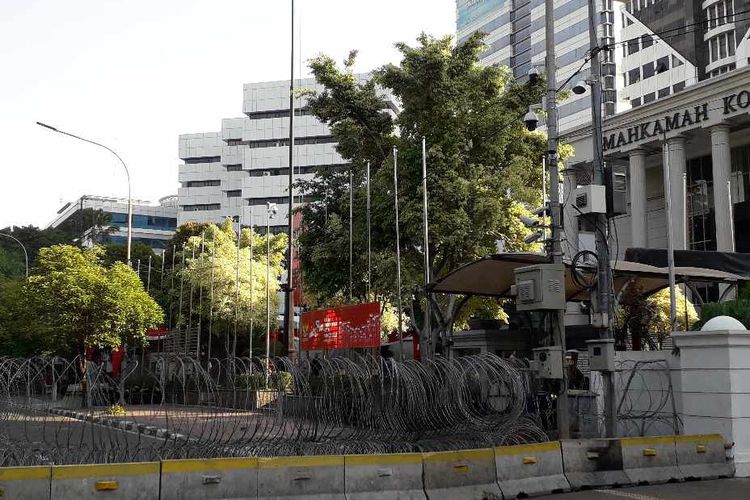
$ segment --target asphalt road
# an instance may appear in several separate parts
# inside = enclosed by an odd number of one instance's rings
[[[696,481],[670,484],[613,489],[591,490],[540,497],[545,499],[554,500],[615,500],[622,499],[645,500],[750,500],[750,478],[741,480],[737,478],[705,481]]]

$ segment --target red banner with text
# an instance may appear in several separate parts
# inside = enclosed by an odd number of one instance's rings
[[[367,303],[313,311],[302,314],[301,322],[302,326],[301,350],[323,350],[353,348],[371,348],[380,346],[380,303]]]

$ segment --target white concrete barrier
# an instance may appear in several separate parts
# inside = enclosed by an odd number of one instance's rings
[[[685,479],[713,479],[723,477],[733,477],[735,470],[734,462],[727,458],[724,443],[724,438],[719,434],[710,434],[708,435],[695,435],[675,436],[677,463],[678,467]]]
[[[171,460],[163,461],[161,467],[161,500],[257,500],[258,482],[258,458],[219,458],[217,459]]]
[[[50,499],[51,466],[39,466],[37,467],[16,467],[0,468],[0,497],[4,500],[8,499],[15,500],[28,499],[41,500]]]
[[[564,472],[573,490],[599,487],[614,486],[620,486],[630,484],[630,480],[623,470],[623,465],[621,444],[619,439],[588,439],[584,440],[561,440]]]
[[[644,437],[622,438],[621,442],[623,465],[623,469],[632,484],[656,484],[683,480],[683,475],[677,466],[677,459],[674,436],[662,436],[660,437]]]
[[[160,462],[147,462],[143,463],[79,465],[52,466],[50,491],[52,499],[68,499],[83,500],[88,499],[127,500],[159,500]]]
[[[345,457],[345,483],[347,500],[426,500],[422,481],[423,472],[422,455],[417,453],[405,454],[359,455],[350,455]]]
[[[424,489],[429,500],[479,500],[502,499],[502,494],[497,482],[494,449],[482,449],[423,453],[424,479]]]
[[[345,500],[345,465],[343,456],[305,456],[303,457],[284,457],[262,458],[258,459],[258,500],[304,499],[315,500]]]
[[[528,496],[556,493],[570,490],[570,486],[563,472],[562,453],[559,441],[522,445],[498,447],[494,448],[497,478],[502,494],[506,500]]]

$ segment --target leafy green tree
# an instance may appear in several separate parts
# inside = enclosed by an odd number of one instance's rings
[[[710,319],[719,316],[730,316],[740,321],[746,328],[750,330],[750,284],[745,284],[740,290],[736,298],[725,302],[704,304],[701,309],[701,314],[700,321],[694,324],[693,329],[698,329]]]
[[[299,240],[304,282],[308,291],[323,303],[349,294],[349,175],[353,176],[354,299],[396,303],[394,181],[392,147],[397,146],[403,288],[400,295],[407,297],[423,283],[422,172],[421,141],[426,138],[430,234],[430,272],[437,278],[472,260],[495,252],[496,240],[503,240],[508,251],[531,249],[522,240],[529,233],[518,217],[541,203],[542,180],[540,166],[546,143],[541,134],[527,132],[520,118],[531,104],[539,101],[545,88],[543,82],[533,85],[515,83],[506,67],[480,66],[477,61],[484,47],[481,35],[474,35],[456,47],[450,37],[438,38],[421,35],[416,46],[396,44],[403,57],[400,64],[381,67],[366,83],[359,83],[351,71],[357,53],[352,53],[341,70],[330,57],[321,56],[310,61],[311,70],[324,91],[310,94],[309,106],[314,115],[330,126],[339,154],[351,164],[346,168],[322,168],[313,180],[299,183],[301,188],[313,202],[302,208],[304,227]],[[371,168],[373,273],[369,298],[367,292],[366,164]],[[445,299],[432,324],[446,330],[456,317],[454,300]],[[414,322],[421,323],[425,298],[403,301]],[[395,119],[381,96],[385,90],[397,98],[401,109]],[[495,315],[502,316],[496,304]]]
[[[83,354],[85,347],[113,348],[125,345],[142,344],[146,343],[146,329],[159,325],[163,319],[163,312],[153,299],[146,293],[136,273],[124,264],[117,262],[108,268],[101,263],[101,249],[81,249],[66,245],[57,245],[41,249],[36,267],[24,286],[23,295],[23,314],[27,314],[35,326],[34,330],[45,334],[39,341],[55,354],[68,355]]]
[[[266,288],[267,236],[258,234],[247,228],[242,230],[239,255],[239,288],[237,279],[238,269],[237,234],[230,218],[220,226],[209,224],[203,225],[201,234],[189,236],[176,257],[176,276],[172,298],[174,324],[183,327],[200,325],[202,338],[208,338],[208,331],[212,333],[211,343],[222,338],[226,354],[247,352],[251,320],[254,339],[254,355],[262,352],[260,340],[266,329]],[[277,326],[279,279],[284,272],[283,263],[287,240],[286,234],[270,234],[270,279],[269,286],[271,309],[271,329]],[[193,298],[193,317],[188,307],[191,293]],[[183,301],[179,300],[180,287],[183,291]],[[183,233],[194,230],[186,227]],[[185,268],[181,268],[184,255]],[[182,310],[176,309],[181,302]],[[237,334],[235,339],[235,321]]]

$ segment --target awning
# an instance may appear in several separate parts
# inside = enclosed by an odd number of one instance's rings
[[[547,256],[527,253],[506,253],[490,255],[460,267],[447,275],[431,283],[427,287],[430,292],[463,295],[476,295],[503,298],[510,298],[511,286],[515,284],[515,268],[549,262]],[[618,260],[612,262],[614,287],[615,294],[619,294],[622,289],[630,284],[637,284],[646,296],[650,295],[669,286],[668,270],[640,263]],[[694,283],[723,283],[732,284],[748,280],[748,278],[730,273],[709,269],[690,267],[676,267],[675,274],[677,283],[689,282]],[[581,301],[589,299],[589,292],[575,283],[571,276],[570,263],[566,263],[566,271],[565,276],[567,301]]]

